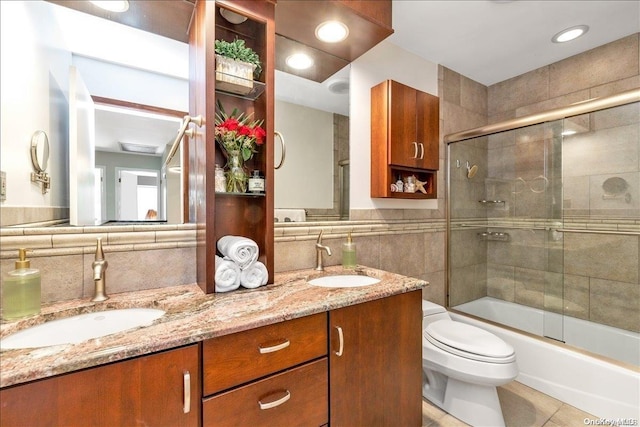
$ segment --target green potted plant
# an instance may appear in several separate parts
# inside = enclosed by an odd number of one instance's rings
[[[253,86],[253,82],[254,76],[259,76],[261,69],[260,59],[257,53],[245,44],[244,40],[236,38],[234,41],[230,42],[223,40],[215,40],[216,72],[216,80],[223,85],[220,89],[237,92],[237,86],[241,86],[240,90],[244,92],[244,88],[249,88],[246,92],[250,91]]]

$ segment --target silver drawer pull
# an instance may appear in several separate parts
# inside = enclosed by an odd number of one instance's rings
[[[342,328],[338,326],[334,327],[337,329],[339,338],[339,350],[334,352],[334,353],[339,357],[343,355],[344,345],[344,338]]]
[[[285,340],[285,341],[281,343],[274,346],[266,347],[259,347],[259,350],[260,354],[264,354],[278,351],[283,349],[289,346],[290,345],[290,341],[289,340]]]
[[[190,412],[190,403],[191,399],[190,390],[190,373],[186,370],[183,375],[183,384],[184,388],[183,395],[183,413],[186,413],[185,414]]]
[[[272,402],[264,403],[260,400],[258,402],[260,409],[263,410],[270,409],[279,406],[283,404],[290,399],[291,395],[292,394],[288,391],[290,390],[285,390],[286,395],[279,399]]]

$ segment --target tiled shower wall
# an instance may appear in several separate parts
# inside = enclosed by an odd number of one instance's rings
[[[639,231],[640,144],[639,111],[636,105],[573,119],[570,124],[583,126],[578,134],[566,138],[563,147],[563,194],[556,188],[545,188],[544,179],[537,177],[553,169],[546,163],[542,142],[551,138],[548,127],[542,124],[534,134],[524,139],[525,130],[495,135],[486,140],[465,143],[462,153],[488,172],[484,185],[463,185],[462,201],[452,200],[460,209],[465,209],[465,218],[498,222],[508,217],[531,222],[530,226],[544,225],[543,217],[564,218],[566,228]],[[635,236],[600,235],[583,233],[566,233],[549,236],[546,231],[511,229],[511,243],[493,241],[483,244],[472,240],[476,233],[471,230],[460,231],[458,255],[464,257],[463,251],[471,253],[453,272],[460,280],[452,281],[452,303],[459,303],[487,295],[535,307],[564,312],[573,316],[634,331],[640,331],[639,237]],[[640,87],[640,34],[635,34],[603,46],[497,84],[488,88],[488,112],[490,124]],[[509,197],[503,195],[530,188],[546,191],[542,193],[531,192],[529,199],[521,197],[518,204],[497,206],[492,209],[479,208],[476,200]],[[621,176],[628,184],[628,197],[604,198],[602,186],[606,179]],[[563,212],[542,211],[545,194],[563,197]],[[463,179],[464,169],[453,168],[452,179]],[[479,147],[488,144],[488,154],[485,158]],[[483,250],[489,263],[483,274]],[[480,252],[471,252],[470,246],[481,246]],[[551,251],[541,250],[546,242],[550,244]],[[514,176],[515,170],[526,175]]]

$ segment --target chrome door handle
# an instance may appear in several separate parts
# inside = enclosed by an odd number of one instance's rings
[[[420,149],[420,155],[419,159],[424,159],[424,148],[423,143],[419,143]]]
[[[339,357],[343,355],[344,345],[344,338],[342,328],[338,326],[334,327],[336,328],[338,332],[339,342],[339,347],[338,351],[334,351],[335,355]]]
[[[285,340],[285,341],[281,343],[274,346],[267,347],[263,347],[259,346],[259,350],[260,354],[264,354],[273,352],[281,350],[289,346],[290,345],[290,341],[289,340]]]
[[[416,142],[411,143],[414,144],[414,156],[411,158],[417,159],[418,157],[418,143]]]
[[[190,389],[190,375],[189,371],[185,371],[183,375],[183,388],[184,386],[183,395],[183,413],[188,414],[190,411],[191,396]]]
[[[259,407],[262,410],[270,409],[279,406],[283,404],[290,399],[291,395],[290,391],[289,390],[285,390],[286,395],[277,400],[271,402],[265,403],[264,403],[260,400],[258,401]]]

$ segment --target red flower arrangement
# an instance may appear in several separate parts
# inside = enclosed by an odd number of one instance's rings
[[[220,103],[218,103],[218,111],[216,115],[215,130],[215,135],[216,139],[227,152],[229,155],[233,152],[240,152],[244,161],[249,160],[257,151],[256,147],[264,144],[266,133],[262,126],[263,120],[257,120],[251,121],[251,115],[246,115],[234,109],[230,116],[226,114]]]

